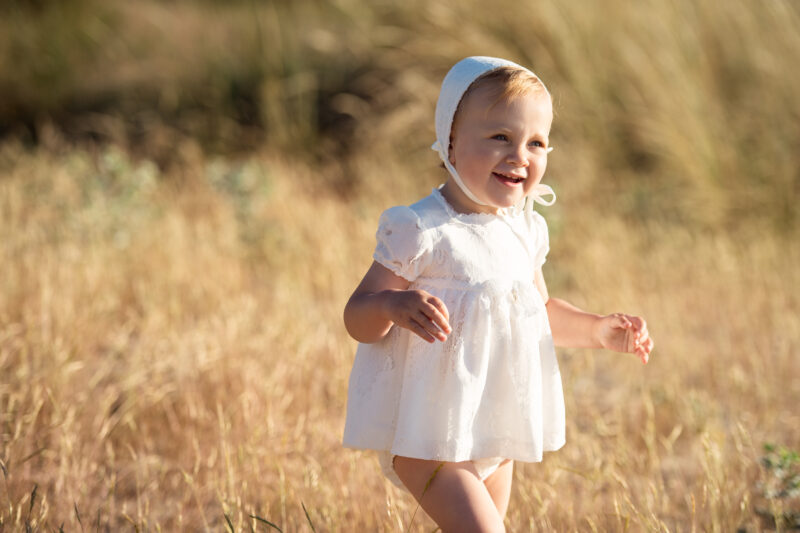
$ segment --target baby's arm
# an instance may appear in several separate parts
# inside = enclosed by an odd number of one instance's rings
[[[535,274],[535,283],[546,305],[554,341],[558,346],[582,348],[604,348],[620,352],[634,353],[646,364],[654,345],[653,339],[649,337],[646,322],[641,317],[618,313],[604,316],[586,312],[561,299],[549,298],[547,289],[541,269]]]
[[[374,262],[350,298],[344,310],[344,320],[347,331],[356,340],[363,343],[373,343],[382,339],[394,324],[410,330],[428,342],[434,342],[435,338],[444,342],[451,331],[448,321],[449,317],[446,307],[440,299],[422,290],[408,290],[409,281],[395,274],[378,262]]]

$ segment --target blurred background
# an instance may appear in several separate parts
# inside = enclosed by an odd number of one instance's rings
[[[657,345],[650,364],[642,368],[633,357],[582,350],[559,350],[567,402],[568,444],[538,465],[518,465],[507,524],[511,531],[782,530],[800,526],[800,268],[800,94],[800,6],[791,0],[708,2],[533,2],[306,0],[7,0],[0,4],[0,266],[0,530],[64,530],[432,531],[435,527],[409,496],[383,479],[372,454],[341,449],[347,381],[355,345],[340,322],[344,303],[370,264],[378,215],[392,205],[412,203],[446,178],[429,146],[434,139],[433,112],[440,82],[452,64],[468,55],[494,55],[527,65],[543,79],[554,96],[553,151],[545,179],[560,196],[557,205],[540,210],[549,223],[552,250],[544,271],[551,292],[595,312],[634,312],[646,316]]]

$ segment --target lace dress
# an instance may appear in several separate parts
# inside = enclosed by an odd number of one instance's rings
[[[436,188],[431,195],[410,206],[393,207],[381,214],[374,260],[410,282],[410,288],[422,289],[440,298],[448,308],[452,330],[446,342],[436,341],[430,344],[404,328],[394,326],[379,343],[359,344],[350,376],[344,442],[345,447],[376,450],[385,473],[398,484],[390,463],[393,455],[454,462],[492,458],[507,458],[527,462],[541,461],[543,452],[559,449],[565,442],[564,405],[560,375],[545,306],[533,282],[534,272],[543,265],[549,246],[546,223],[540,214],[528,210],[514,214],[458,214]]]

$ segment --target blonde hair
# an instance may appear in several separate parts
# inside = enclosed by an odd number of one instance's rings
[[[492,70],[478,77],[469,87],[462,97],[462,101],[473,91],[483,86],[489,86],[497,90],[496,101],[507,100],[512,100],[519,97],[534,93],[548,93],[542,82],[537,77],[527,70],[506,66]]]
[[[465,101],[471,93],[482,87],[487,87],[495,94],[490,108],[502,101],[512,101],[523,96],[534,94],[550,95],[544,85],[537,77],[527,70],[509,66],[505,66],[488,71],[473,81],[464,93],[457,107],[452,121],[450,138],[452,142],[452,133],[455,129],[457,121]]]

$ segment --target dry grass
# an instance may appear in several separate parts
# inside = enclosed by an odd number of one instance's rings
[[[303,503],[318,531],[406,530],[414,502],[384,481],[372,456],[340,448],[347,377],[354,347],[340,324],[341,307],[369,261],[376,215],[391,202],[391,190],[366,192],[345,202],[314,187],[314,173],[265,154],[242,161],[197,161],[190,180],[178,183],[110,148],[95,155],[77,150],[61,155],[25,151],[8,144],[2,152],[0,255],[3,264],[0,341],[3,498],[0,522],[14,530],[28,524],[37,529],[95,527],[165,530],[226,527],[225,514],[237,530],[270,528],[248,515],[257,515],[289,531],[308,529]],[[762,442],[800,443],[798,363],[799,249],[795,243],[752,234],[698,237],[682,229],[636,230],[595,210],[568,219],[569,198],[552,215],[561,221],[546,270],[553,291],[596,311],[628,310],[648,316],[659,345],[649,366],[643,367],[631,357],[574,350],[560,351],[568,411],[568,445],[539,464],[519,466],[508,521],[513,530],[732,530],[741,525],[757,528],[758,482],[765,475],[758,466]],[[429,520],[419,515],[412,530],[432,530]],[[383,168],[389,184],[400,168]]]
[[[347,380],[355,346],[340,322],[344,303],[370,262],[378,214],[388,206],[415,201],[443,178],[429,146],[437,82],[455,59],[475,53],[505,56],[536,67],[556,96],[557,112],[548,180],[559,192],[559,203],[546,210],[553,246],[545,271],[551,293],[598,312],[627,311],[646,315],[658,346],[646,368],[632,357],[579,350],[559,350],[567,403],[567,445],[540,464],[518,465],[507,524],[512,531],[755,531],[786,528],[780,518],[800,501],[764,497],[778,475],[760,464],[765,442],[800,450],[800,269],[799,225],[800,107],[793,59],[800,56],[800,14],[792,2],[778,0],[755,7],[743,0],[712,6],[689,2],[545,2],[531,15],[517,3],[336,1],[279,3],[143,2],[135,9],[110,1],[98,12],[86,1],[48,4],[42,12],[4,7],[0,35],[0,112],[12,117],[18,108],[53,110],[105,94],[119,97],[124,111],[93,110],[93,128],[124,147],[83,148],[69,143],[46,123],[36,126],[39,149],[5,140],[0,151],[0,531],[189,530],[273,531],[261,518],[289,531],[361,531],[432,531],[434,526],[409,497],[384,480],[372,455],[340,448]],[[264,132],[262,147],[246,156],[217,157],[200,147],[209,130],[236,144],[240,132],[223,96],[236,87],[247,89]],[[152,91],[158,104],[143,111],[144,151],[115,134],[132,102]],[[173,111],[188,121],[147,129]],[[211,103],[224,110],[205,116]]]
[[[798,228],[800,109],[793,58],[800,57],[800,10],[792,0],[773,0],[760,7],[744,0],[709,6],[688,0],[670,2],[610,0],[600,8],[593,2],[542,2],[533,9],[515,2],[366,2],[359,0],[232,1],[228,2],[142,0],[135,5],[117,0],[36,1],[43,9],[22,8],[31,3],[12,0],[0,7],[0,134],[11,130],[40,141],[49,121],[75,134],[127,144],[168,168],[181,135],[194,136],[206,149],[240,150],[262,142],[296,155],[317,157],[327,165],[340,164],[366,148],[374,154],[396,154],[425,168],[432,131],[432,107],[441,77],[454,61],[470,54],[498,55],[530,65],[542,76],[556,97],[557,118],[552,136],[562,159],[553,176],[577,187],[570,196],[618,203],[614,208],[632,217],[709,228],[729,228],[756,215],[769,220],[775,232]],[[364,177],[349,170],[324,175],[340,188],[360,186]]]

